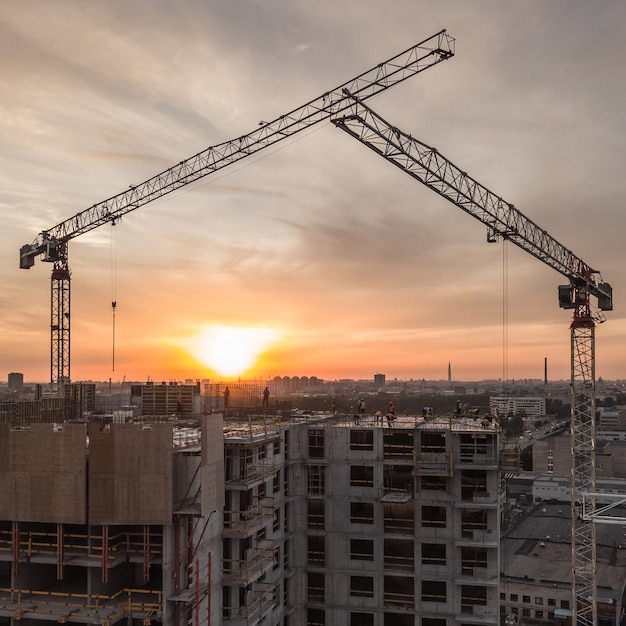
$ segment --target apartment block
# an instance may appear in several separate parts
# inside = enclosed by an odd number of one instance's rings
[[[616,430],[617,431],[626,431],[626,409],[616,407],[612,408],[600,407],[598,410],[598,429],[604,431]]]
[[[85,413],[93,412],[95,409],[96,387],[96,383],[66,383],[62,385],[62,395],[66,400],[67,411],[66,416],[67,419],[75,419],[82,418]]]
[[[490,398],[490,410],[495,413],[501,416],[505,416],[523,414],[529,417],[538,417],[546,414],[546,401],[545,397],[518,396],[494,396]]]
[[[24,377],[22,373],[14,372],[8,373],[8,389],[11,390],[18,391],[22,389],[24,385]]]
[[[532,455],[533,471],[542,474],[552,474],[560,476],[569,476],[571,472],[571,437],[569,433],[566,434],[556,434],[534,441],[532,448]]]
[[[498,624],[499,529],[498,434],[494,425],[483,429],[475,420],[399,418],[390,429],[373,421],[358,424],[316,425],[290,429],[291,490],[292,568],[293,603],[297,624],[320,626],[324,624],[440,626],[447,624]]]

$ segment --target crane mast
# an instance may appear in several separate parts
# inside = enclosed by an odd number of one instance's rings
[[[444,29],[399,54],[301,106],[269,122],[263,122],[253,131],[229,141],[210,147],[145,181],[103,201],[40,233],[33,243],[22,246],[20,250],[20,268],[28,269],[34,265],[36,256],[53,264],[51,287],[51,385],[70,381],[70,270],[68,260],[68,241],[107,223],[114,223],[124,215],[146,204],[277,143],[293,135],[346,110],[353,103],[349,94],[358,94],[363,101],[441,62],[454,56],[454,40]]]
[[[335,125],[396,166],[487,226],[487,240],[492,243],[500,239],[510,241],[565,276],[570,283],[559,286],[558,294],[560,307],[573,310],[571,326],[571,507],[572,589],[573,625],[594,626],[597,622],[597,603],[595,577],[596,552],[594,516],[595,500],[595,321],[604,321],[602,311],[612,310],[612,289],[608,283],[603,282],[598,271],[594,270],[517,209],[476,181],[433,148],[391,125],[369,108],[354,94],[354,106],[351,113],[332,120]],[[597,311],[592,313],[591,296],[597,298]]]

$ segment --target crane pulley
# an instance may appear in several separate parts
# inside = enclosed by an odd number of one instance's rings
[[[145,181],[103,201],[40,233],[33,243],[22,246],[20,250],[20,268],[27,269],[33,266],[37,257],[54,264],[52,276],[51,339],[51,384],[70,380],[70,271],[68,261],[68,241],[109,222],[113,223],[122,216],[146,204],[277,143],[299,132],[342,112],[352,105],[350,94],[357,94],[364,101],[437,64],[454,56],[454,39],[443,30],[294,110],[260,126],[251,132],[226,142],[210,147]]]
[[[399,168],[487,226],[489,242],[505,239],[512,242],[569,279],[569,284],[559,286],[559,303],[562,308],[573,309],[571,328],[571,427],[572,449],[571,498],[572,533],[572,604],[574,611],[572,623],[593,626],[597,623],[597,603],[595,577],[595,526],[586,520],[593,515],[595,503],[593,496],[587,500],[586,516],[580,515],[580,502],[585,501],[585,495],[595,493],[595,320],[602,319],[602,312],[613,310],[612,287],[602,280],[598,271],[593,269],[517,209],[479,183],[433,148],[393,126],[369,108],[354,94],[354,106],[350,113],[332,120],[336,126]],[[591,297],[597,298],[598,314],[592,314]]]

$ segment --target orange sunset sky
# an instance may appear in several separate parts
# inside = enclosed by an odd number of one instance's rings
[[[614,288],[615,309],[597,330],[597,377],[625,379],[624,259],[626,130],[624,60],[626,56],[626,5],[623,1],[543,0],[504,3],[493,0],[346,2],[284,0],[244,3],[212,0],[73,2],[69,0],[10,0],[0,5],[0,210],[3,244],[0,250],[0,378],[21,371],[28,382],[50,380],[50,265],[38,262],[28,271],[18,269],[19,248],[61,221],[156,174],[207,147],[246,134],[445,28],[456,41],[456,55],[369,101],[369,105],[395,125],[431,145],[489,189],[510,202],[600,273]],[[71,241],[72,299],[72,380],[157,380],[304,375],[327,379],[371,377],[445,379],[450,361],[454,379],[542,378],[545,357],[551,379],[570,378],[569,313],[557,307],[557,286],[567,280],[511,244],[487,244],[484,226],[326,122],[129,214],[115,226],[106,225]],[[116,302],[114,370],[112,300]]]

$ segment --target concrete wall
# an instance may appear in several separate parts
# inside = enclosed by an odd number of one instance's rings
[[[19,521],[83,524],[86,520],[86,430],[83,424],[66,424],[57,429],[51,424],[33,424],[30,430],[10,430],[8,424],[0,424],[0,519]]]
[[[213,511],[223,509],[225,500],[224,471],[224,450],[223,417],[220,413],[202,417],[202,486],[201,490],[202,498],[202,515],[207,516]]]
[[[571,439],[569,434],[563,434],[559,435],[552,435],[541,440],[534,441],[532,449],[533,463],[533,471],[542,474],[549,473],[560,476],[569,476],[571,472]],[[550,459],[549,454],[550,450],[552,454],[551,462],[551,468],[549,461]]]
[[[607,463],[602,454],[597,453],[604,463],[602,470],[598,475],[617,478],[622,478],[626,477],[626,448],[622,442],[607,442],[604,446],[601,451],[605,455],[610,455],[611,459],[611,464]]]
[[[169,524],[172,520],[172,427],[167,424],[155,424],[143,429],[129,424],[113,424],[108,432],[94,427],[89,430],[89,524]]]

